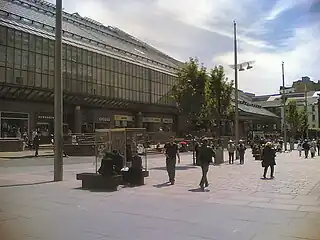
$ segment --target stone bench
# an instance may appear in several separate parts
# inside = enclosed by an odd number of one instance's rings
[[[95,173],[80,173],[76,175],[76,179],[82,181],[82,188],[85,189],[106,190],[117,191],[118,186],[121,184],[122,180],[122,175],[106,176],[102,176],[101,174]]]

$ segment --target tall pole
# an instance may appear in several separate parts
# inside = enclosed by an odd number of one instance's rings
[[[238,102],[238,72],[237,65],[238,67],[237,52],[237,28],[236,21],[234,21],[234,64],[235,74],[234,78],[235,82],[235,91],[234,95],[235,99],[235,117],[234,121],[235,127],[235,140],[236,146],[239,142],[239,121]]]
[[[62,73],[62,0],[56,0],[56,17],[55,40],[55,74],[54,97],[54,157],[54,181],[63,181],[63,96]]]
[[[284,150],[287,151],[287,136],[286,119],[286,110],[285,105],[286,107],[285,90],[285,85],[284,68],[284,62],[282,62],[282,94],[283,110],[283,136],[284,146]]]
[[[309,129],[308,122],[308,108],[307,93],[307,87],[305,83],[304,88],[305,88],[304,91],[304,103],[305,101],[304,108],[305,113],[304,115],[305,119],[304,119],[306,126],[305,132],[307,140],[309,138],[309,134],[308,127]]]

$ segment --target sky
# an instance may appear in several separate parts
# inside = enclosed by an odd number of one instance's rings
[[[223,65],[229,80],[234,79],[234,70],[230,67],[234,62],[233,20],[237,22],[238,63],[254,61],[253,68],[239,73],[238,85],[240,89],[257,94],[269,94],[279,92],[279,87],[282,83],[281,65],[283,60],[285,72],[285,84],[290,87],[293,82],[304,76],[308,76],[315,81],[320,80],[319,62],[320,58],[320,0],[209,0],[87,0],[83,1],[75,0],[63,0],[63,8],[70,13],[77,12],[82,16],[88,17],[107,25],[117,27],[144,41],[178,60],[185,62],[191,57],[195,57],[209,69],[217,65]],[[48,0],[54,4],[55,0]]]

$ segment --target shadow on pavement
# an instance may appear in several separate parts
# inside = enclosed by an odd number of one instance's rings
[[[200,188],[196,188],[194,189],[190,189],[187,191],[192,192],[210,192],[210,190],[208,189],[204,189],[204,190]]]
[[[191,165],[187,166],[176,166],[176,168],[174,169],[179,170],[185,170],[197,168],[197,166]],[[167,168],[165,167],[152,167],[154,168],[150,168],[150,170],[167,170]]]
[[[112,189],[107,190],[109,189],[90,189],[79,187],[75,187],[77,188],[71,188],[74,190],[79,190],[91,192],[115,192],[121,189],[120,188],[120,187],[116,189],[112,190]]]
[[[19,187],[28,186],[39,185],[51,183],[54,183],[54,181],[52,180],[48,181],[44,181],[32,183],[28,183],[14,184],[0,185],[0,188],[13,187]]]
[[[160,188],[172,186],[170,183],[171,182],[164,182],[166,183],[157,184],[153,185],[153,187],[158,188]]]

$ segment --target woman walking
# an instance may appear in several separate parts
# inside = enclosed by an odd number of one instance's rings
[[[274,167],[276,164],[275,158],[276,154],[276,152],[274,148],[273,149],[272,144],[271,142],[267,142],[265,145],[265,146],[262,153],[262,166],[264,169],[263,178],[266,179],[266,177],[269,166],[271,171],[270,175],[270,179],[273,179],[274,177]]]

